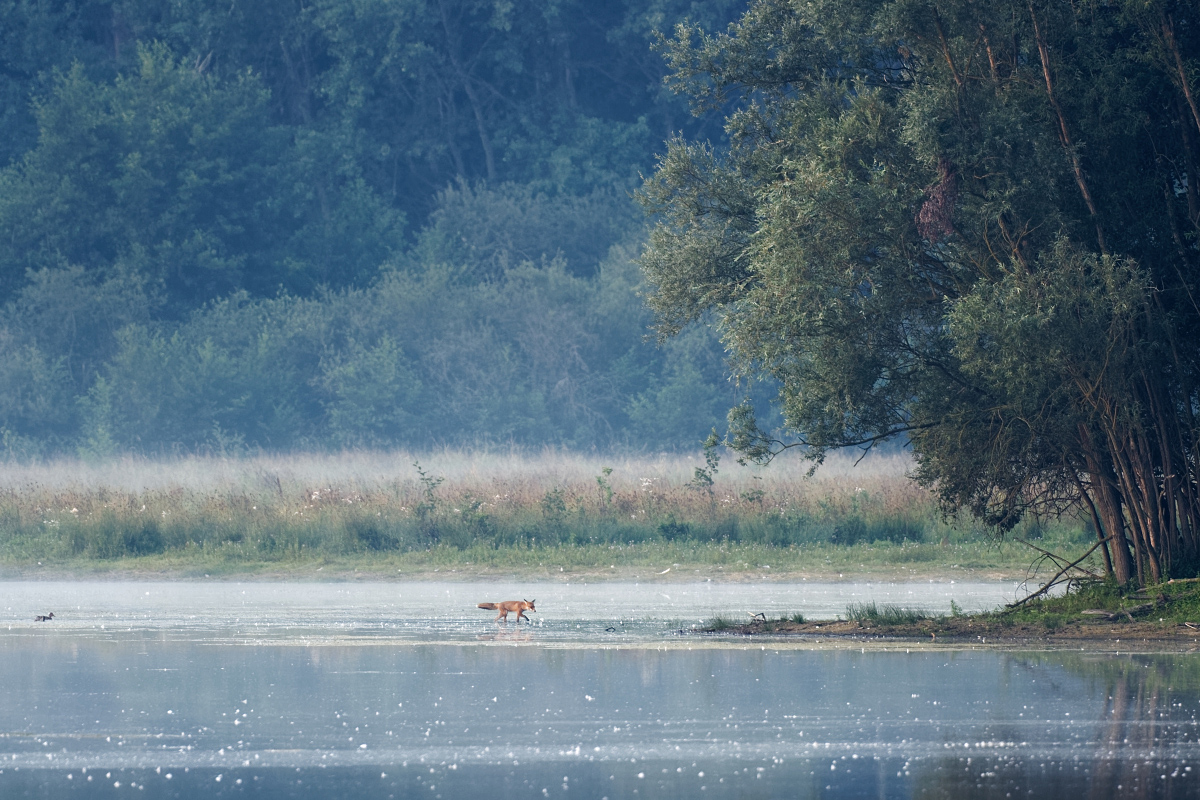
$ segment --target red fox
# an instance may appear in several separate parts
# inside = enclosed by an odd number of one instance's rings
[[[498,603],[493,603],[487,602],[478,604],[478,608],[498,611],[498,614],[494,621],[498,621],[502,619],[506,622],[508,613],[513,612],[517,612],[517,622],[519,623],[526,610],[536,612],[535,601],[529,601],[522,600],[518,601],[506,601]],[[526,615],[524,618],[528,621],[530,620]]]

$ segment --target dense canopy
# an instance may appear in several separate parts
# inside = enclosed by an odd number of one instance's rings
[[[741,7],[732,0],[175,0],[17,0],[0,4],[0,347],[0,452],[7,456],[180,451],[503,444],[578,447],[693,448],[740,393],[726,381],[720,344],[704,330],[661,350],[644,340],[649,319],[638,296],[640,277],[631,264],[646,230],[631,193],[672,131],[720,138],[719,116],[697,118],[662,83],[667,64],[652,48],[654,31],[686,18],[710,31],[723,28]]]
[[[1074,506],[1091,518],[1119,582],[1194,573],[1200,563],[1200,198],[1197,187],[1200,162],[1200,21],[1195,4],[1168,0],[1042,0],[978,3],[965,0],[758,0],[737,23],[719,35],[681,24],[666,43],[675,85],[703,114],[729,103],[727,149],[683,136],[675,140],[643,191],[643,202],[660,217],[644,262],[660,332],[668,336],[714,313],[742,373],[778,378],[784,421],[796,438],[782,442],[762,432],[750,408],[735,409],[731,442],[751,458],[767,459],[782,446],[807,445],[818,460],[827,449],[907,436],[917,457],[919,480],[936,489],[949,509],[965,507],[1005,531],[1027,513],[1050,513]]]

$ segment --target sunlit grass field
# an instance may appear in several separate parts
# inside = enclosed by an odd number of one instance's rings
[[[767,468],[723,464],[715,474],[696,476],[706,466],[701,454],[622,458],[555,452],[537,454],[444,452],[419,455],[393,452],[241,458],[125,459],[107,463],[72,461],[0,465],[0,568],[7,575],[260,575],[266,577],[471,577],[498,575],[674,580],[962,576],[1023,577],[1035,554],[1016,537],[1065,553],[1081,552],[1093,535],[1076,519],[1026,523],[1003,543],[970,519],[944,520],[932,497],[906,478],[911,463],[903,454],[831,459],[810,478],[808,461],[781,458]]]

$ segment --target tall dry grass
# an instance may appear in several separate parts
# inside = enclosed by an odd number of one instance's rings
[[[447,486],[476,491],[496,483],[543,492],[556,486],[591,484],[604,467],[612,467],[611,484],[624,490],[640,488],[647,479],[664,486],[685,486],[693,477],[694,468],[706,466],[702,455],[607,456],[548,450],[533,454],[520,451],[473,452],[446,450],[437,452],[371,451],[250,456],[242,458],[191,456],[167,459],[127,456],[104,462],[64,459],[25,464],[0,461],[0,491],[140,492],[154,490],[182,490],[203,493],[218,491],[252,491],[278,484],[288,491],[328,485],[365,493],[404,484],[415,490],[419,482],[413,464],[418,461],[427,471],[445,478]],[[795,455],[783,454],[767,467],[741,466],[725,458],[715,479],[718,489],[742,491],[751,486],[821,487],[836,484],[853,489],[879,482],[901,482],[913,464],[906,454],[873,454],[859,461],[852,454],[831,454],[812,479],[804,477],[812,464]]]
[[[0,464],[0,559],[14,564],[34,559],[113,559],[162,554],[193,558],[268,561],[439,549],[486,549],[729,542],[768,547],[945,541],[980,535],[968,526],[950,527],[942,520],[931,497],[905,477],[911,463],[904,455],[876,455],[857,462],[848,457],[832,457],[812,478],[807,476],[810,464],[799,458],[782,458],[765,468],[724,464],[709,482],[695,475],[705,464],[701,456],[612,457],[551,451],[538,454],[362,452],[228,459],[192,457],[164,460],[128,458],[103,464],[66,460],[33,465]]]

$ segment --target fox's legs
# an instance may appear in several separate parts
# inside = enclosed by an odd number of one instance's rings
[[[500,609],[498,615],[493,621],[503,621],[507,622],[507,617],[508,611],[505,609]]]
[[[526,610],[522,609],[518,611],[517,621],[518,625],[522,617],[528,622],[529,618],[525,615],[525,611]]]

